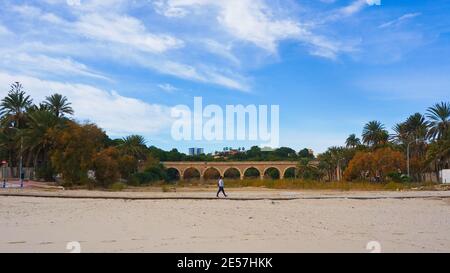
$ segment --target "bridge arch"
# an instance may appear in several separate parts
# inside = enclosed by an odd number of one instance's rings
[[[242,177],[245,178],[250,176],[247,176],[247,172],[251,170],[255,170],[257,171],[257,175],[251,176],[249,177],[262,177],[261,170],[258,168],[254,166],[250,166],[246,168],[245,168],[242,173]]]
[[[221,176],[223,176],[220,170],[221,169],[219,169],[215,167],[207,167],[203,172],[201,176],[202,176],[202,178],[207,180],[210,179],[217,179]]]
[[[168,167],[170,168],[166,168],[166,170],[167,176],[169,181],[173,181],[180,180],[182,177],[182,173],[179,168],[173,167]]]
[[[224,170],[222,177],[223,176],[224,178],[239,179],[243,179],[243,174],[239,168],[235,167],[230,167]]]
[[[182,175],[183,179],[200,179],[202,177],[202,173],[201,172],[198,168],[194,167],[189,167],[184,170]]]
[[[291,166],[290,167],[286,167],[284,170],[283,174],[283,178],[296,178],[297,167]]]
[[[264,169],[263,174],[264,177],[269,176],[268,171],[271,170],[276,170],[277,172],[277,176],[271,176],[272,179],[282,179],[284,174],[280,169],[280,168],[273,166],[269,166]]]

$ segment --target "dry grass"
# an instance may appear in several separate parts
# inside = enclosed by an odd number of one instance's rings
[[[261,187],[271,189],[276,189],[319,190],[336,190],[347,191],[354,190],[369,191],[394,190],[392,191],[401,190],[413,189],[428,190],[435,190],[436,184],[432,183],[397,183],[395,182],[379,183],[363,181],[345,182],[331,182],[311,181],[296,179],[292,179],[272,180],[268,179],[264,180],[256,179],[245,179],[243,180],[226,180],[225,184],[227,188]],[[208,181],[193,180],[189,181],[178,181],[176,187],[201,187],[216,186],[216,181]]]

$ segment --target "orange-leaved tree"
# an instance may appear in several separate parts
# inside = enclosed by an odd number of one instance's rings
[[[51,154],[51,161],[52,165],[58,173],[62,174],[64,183],[70,185],[85,184],[88,180],[88,171],[93,169],[95,156],[104,146],[105,141],[107,137],[104,131],[93,124],[85,124],[81,125],[69,120],[63,129],[53,131],[55,144]]]
[[[373,151],[363,151],[357,152],[351,161],[350,161],[348,166],[344,173],[344,178],[349,181],[358,179],[362,179],[364,180],[379,177],[382,181],[389,174],[402,172],[405,169],[406,163],[404,156],[401,152],[394,150],[388,146],[383,148],[380,148]]]

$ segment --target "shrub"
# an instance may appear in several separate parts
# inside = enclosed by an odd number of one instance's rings
[[[111,147],[103,150],[97,153],[94,157],[93,163],[95,172],[96,181],[100,183],[103,187],[107,187],[112,184],[118,181],[120,176],[119,169],[119,165],[116,159],[118,154],[116,149]]]
[[[51,182],[55,181],[54,174],[54,169],[50,166],[52,165],[48,163],[44,165],[37,168],[36,171],[35,175],[38,180],[43,180],[47,182]]]
[[[387,175],[387,176],[391,181],[399,183],[406,182],[410,182],[411,180],[409,176],[396,172],[395,172]]]
[[[99,128],[95,125],[89,124],[80,125],[72,121],[68,121],[65,128],[61,130],[51,132],[55,141],[53,150],[51,154],[51,164],[57,173],[61,173],[64,181],[64,185],[78,185],[83,183],[87,178],[87,173],[93,166],[93,160],[94,156],[103,146],[103,141],[106,137],[106,134]]]
[[[125,189],[126,187],[126,185],[125,184],[120,182],[115,182],[117,183],[113,183],[110,187],[111,190],[114,191],[121,191]]]
[[[167,175],[164,170],[160,167],[156,167],[151,167],[146,170],[143,172],[141,172],[133,174],[129,180],[129,184],[135,186],[151,184],[151,183],[164,180],[167,180]]]

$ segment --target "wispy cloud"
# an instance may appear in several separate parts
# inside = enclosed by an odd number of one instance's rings
[[[30,55],[26,53],[12,51],[10,52],[0,50],[3,57],[0,61],[0,66],[11,71],[17,71],[29,75],[50,75],[48,74],[67,76],[67,75],[74,76],[80,76],[104,80],[112,81],[111,79],[99,72],[89,68],[84,64],[77,62],[70,58],[55,58],[37,54],[33,55]]]
[[[83,15],[74,25],[74,29],[80,34],[96,40],[123,44],[127,46],[132,46],[139,50],[160,53],[168,50],[182,47],[184,42],[170,35],[149,33],[140,21],[132,17],[126,16],[122,16],[115,14],[109,15],[89,14],[87,15]]]
[[[47,58],[56,66],[56,59],[65,60],[68,65],[65,69],[60,69],[58,73],[74,71],[74,66],[79,66],[78,74],[88,76],[88,67],[67,57],[51,57],[52,54],[79,56],[87,55],[91,58],[102,58],[109,61],[113,60],[127,65],[131,62],[144,68],[150,69],[159,73],[165,74],[188,80],[217,85],[236,90],[248,91],[249,87],[246,83],[245,77],[236,72],[222,72],[213,65],[207,65],[200,63],[184,64],[177,54],[173,55],[170,51],[180,51],[185,45],[184,41],[170,34],[150,32],[142,21],[136,18],[123,14],[124,10],[120,8],[126,5],[127,1],[110,1],[111,7],[100,1],[82,1],[80,5],[74,6],[72,20],[64,19],[52,13],[43,12],[41,8],[29,5],[12,6],[11,9],[22,16],[24,20],[39,22],[43,26],[37,25],[32,31],[41,34],[40,40],[28,40],[27,44],[33,47],[18,46],[30,59]],[[53,45],[50,41],[55,34],[58,34],[59,44]],[[40,51],[39,56],[34,56],[33,48]],[[111,8],[108,12],[98,13],[107,7]],[[50,0],[51,4],[56,5],[62,2]],[[55,32],[48,34],[49,28]],[[91,72],[89,76],[99,76]],[[214,45],[210,44],[211,52]],[[66,38],[61,40],[61,36]],[[214,49],[219,50],[219,46]]]
[[[257,0],[224,1],[206,0],[191,0],[187,1],[171,0],[159,0],[156,6],[159,13],[169,17],[173,17],[197,16],[202,20],[208,20],[211,13],[215,14],[213,23],[218,24],[223,31],[232,38],[242,42],[250,43],[274,55],[277,54],[279,43],[287,40],[296,41],[311,49],[308,51],[313,55],[334,59],[340,54],[351,51],[350,46],[343,42],[336,41],[324,35],[318,34],[315,31],[316,22],[301,22],[298,18],[286,16],[289,12],[277,12],[270,7],[267,1]],[[367,3],[364,1],[357,0],[347,7],[338,10],[328,17],[334,17],[334,21],[343,16],[350,16],[363,8]],[[232,60],[234,58],[229,55],[229,51],[224,51],[223,48],[219,49],[216,43],[209,43],[209,49],[215,50],[219,54]],[[175,16],[171,12],[168,16],[166,11],[172,11],[177,11]]]
[[[179,90],[179,89],[170,84],[166,83],[162,83],[164,84],[158,84],[158,87],[162,90],[169,93],[172,93]]]
[[[217,21],[222,27],[229,34],[241,40],[249,42],[272,53],[276,51],[278,42],[285,39],[294,38],[301,34],[302,30],[298,23],[294,20],[278,18],[274,15],[272,10],[261,0],[220,1],[210,0],[191,0],[187,1],[167,0],[167,1],[157,1],[157,11],[169,17],[173,17],[176,13],[176,17],[182,17],[187,15],[194,9],[200,6],[205,7],[204,12],[217,12]]]
[[[405,14],[400,17],[388,22],[384,23],[379,26],[379,28],[386,28],[392,26],[397,26],[403,22],[403,21],[414,18],[421,15],[421,13],[408,13],[406,14]]]

